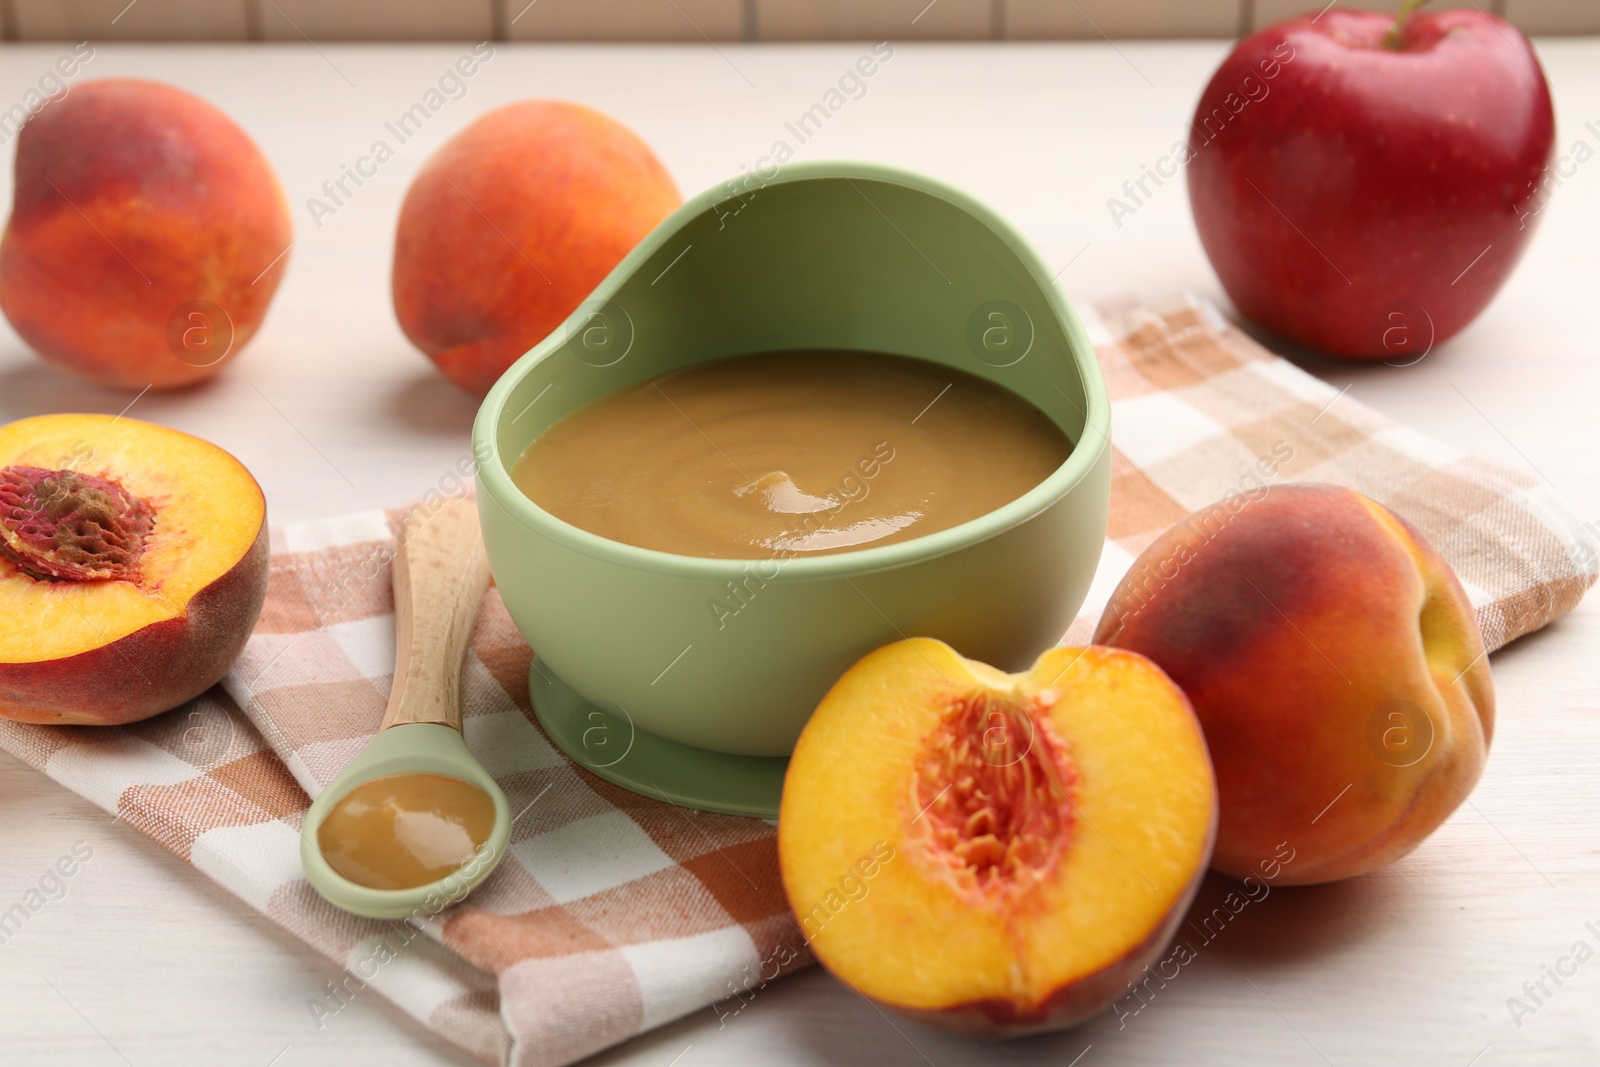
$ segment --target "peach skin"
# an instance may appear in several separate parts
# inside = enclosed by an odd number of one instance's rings
[[[1329,485],[1280,485],[1218,502],[1174,526],[1143,551],[1112,596],[1094,640],[1142,653],[1160,665],[1187,694],[1205,731],[1219,783],[1220,823],[1213,867],[1236,878],[1252,872],[1283,841],[1293,845],[1298,859],[1281,880],[1286,884],[1326,882],[1375,870],[1409,853],[1464,800],[1481,773],[1492,732],[1494,699],[1489,669],[1471,603],[1448,564],[1411,524],[1359,492]]]
[[[262,322],[286,266],[291,229],[285,197],[269,164],[243,130],[211,104],[171,86],[129,78],[86,82],[49,103],[23,126],[16,151],[14,208],[0,248],[0,306],[18,333],[45,361],[96,383],[129,390],[178,388],[209,378],[244,347]]]
[[[560,324],[639,241],[682,202],[676,186],[650,148],[628,128],[590,107],[558,101],[526,100],[484,114],[440,148],[424,165],[405,196],[397,228],[392,283],[394,309],[403,331],[455,384],[481,396],[513,362]]]

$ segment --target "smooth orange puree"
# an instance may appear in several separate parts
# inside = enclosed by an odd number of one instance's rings
[[[335,804],[318,829],[318,845],[330,865],[349,881],[376,889],[408,889],[428,884],[459,870],[489,838],[495,819],[494,801],[486,792],[463,780],[438,774],[410,773],[384,776],[354,787]]]
[[[994,510],[1036,487],[1068,457],[1072,444],[1052,420],[1015,394],[975,375],[920,360],[863,351],[766,352],[702,364],[640,383],[591,403],[556,423],[532,443],[512,471],[513,480],[530,499],[555,516],[599,536],[645,548],[701,557],[761,558],[824,554],[901,541],[958,525]]]

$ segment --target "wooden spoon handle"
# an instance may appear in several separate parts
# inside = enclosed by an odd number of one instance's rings
[[[460,678],[473,625],[490,576],[474,501],[451,498],[434,507],[419,506],[405,522],[393,567],[397,652],[393,689],[380,729],[408,723],[431,723],[461,729]]]

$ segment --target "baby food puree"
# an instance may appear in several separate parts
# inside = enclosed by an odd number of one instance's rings
[[[826,554],[908,540],[969,521],[1002,506],[1038,485],[1068,457],[1072,444],[1052,420],[1020,397],[982,378],[941,365],[899,356],[844,350],[767,352],[705,363],[642,382],[593,402],[556,423],[533,442],[512,470],[513,480],[532,501],[558,518],[602,537],[650,549],[692,556],[751,559]]]

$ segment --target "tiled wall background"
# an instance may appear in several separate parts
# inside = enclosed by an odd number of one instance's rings
[[[852,39],[1001,40],[1233,37],[1321,4],[1314,0],[639,0],[130,0],[0,0],[0,38],[7,40],[429,40],[787,41]],[[1600,0],[1435,0],[1431,7],[1470,6],[1503,15],[1530,34],[1600,34]],[[1336,0],[1342,6],[1392,11],[1397,0]]]

